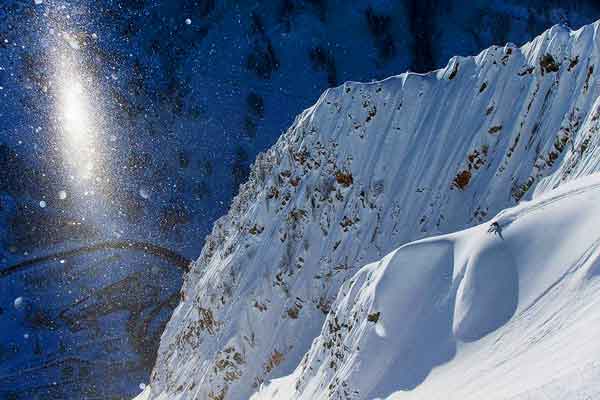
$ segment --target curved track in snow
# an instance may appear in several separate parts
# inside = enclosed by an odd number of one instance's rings
[[[32,266],[46,262],[93,252],[105,250],[134,250],[162,258],[175,266],[185,272],[189,271],[189,265],[193,261],[174,251],[164,247],[140,241],[119,240],[117,241],[107,241],[81,247],[74,249],[62,251],[22,261],[0,270],[0,278],[6,277],[18,272],[28,269]]]

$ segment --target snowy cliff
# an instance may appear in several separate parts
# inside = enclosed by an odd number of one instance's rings
[[[205,0],[182,1],[2,0],[0,4],[0,232],[0,269],[55,252],[115,239],[141,240],[172,249],[188,257],[198,257],[203,239],[217,218],[224,214],[257,153],[271,147],[300,110],[315,102],[324,89],[348,80],[371,81],[409,70],[421,72],[444,66],[452,55],[473,55],[492,44],[523,43],[561,20],[577,28],[600,17],[600,6],[596,0],[354,0],[279,0],[257,1]],[[122,249],[43,263],[0,280],[0,343],[0,398],[80,400],[85,397],[120,398],[136,394],[139,383],[148,381],[163,324],[179,301],[180,277],[168,262],[143,253]],[[61,82],[78,93],[65,92],[80,119],[98,122],[99,182],[78,189],[70,188],[72,174],[64,168],[85,153],[64,145],[60,124],[63,105]],[[412,238],[434,234],[436,221],[427,221],[424,232],[403,226],[392,239],[377,239],[381,250],[368,250],[362,262],[348,257],[354,269]],[[35,305],[35,313],[23,313],[11,305],[21,295]],[[398,208],[395,221],[414,225],[415,218]],[[460,226],[474,223],[484,215],[479,213],[472,221],[460,221]],[[68,198],[58,197],[60,189],[67,189]],[[30,324],[28,319],[35,316],[42,324]],[[442,221],[440,231],[454,229]],[[327,301],[335,298],[335,282]],[[393,199],[402,204],[402,193]],[[430,195],[414,195],[420,201]],[[385,193],[397,190],[387,185]],[[374,119],[381,119],[381,107]],[[93,108],[93,117],[84,115]]]
[[[489,223],[456,233],[413,242],[401,247],[375,263],[367,265],[341,287],[339,296],[312,347],[293,374],[275,381],[252,399],[370,399],[387,397],[391,399],[554,399],[595,398],[600,395],[599,333],[599,315],[592,310],[600,305],[600,230],[594,218],[600,211],[600,175],[596,174],[565,185],[534,200],[503,211],[494,219],[500,226],[500,232],[488,232]]]
[[[457,342],[475,342],[504,323],[552,284],[565,266],[557,257],[557,268],[536,271],[526,260],[512,263],[500,274],[497,260],[470,267],[479,258],[504,260],[529,233],[510,235],[506,228],[506,245],[483,232],[487,224],[455,235],[412,244],[357,272],[363,265],[374,262],[405,243],[428,236],[452,232],[476,225],[533,194],[540,196],[563,183],[598,170],[600,109],[597,67],[600,60],[598,22],[574,32],[557,25],[523,47],[491,47],[475,57],[454,57],[445,68],[425,75],[408,73],[370,84],[348,83],[325,92],[316,105],[302,113],[274,146],[256,159],[248,182],[242,186],[227,215],[217,221],[198,260],[185,278],[181,301],[163,335],[148,395],[152,399],[248,399],[268,380],[293,373],[297,391],[287,397],[362,398],[417,386],[434,366],[448,362],[456,352]],[[386,360],[380,364],[398,373],[397,386],[374,389],[381,372],[364,361],[368,371],[357,372],[353,362],[371,347]],[[499,315],[486,316],[486,310],[501,296]],[[421,346],[433,347],[423,358],[412,352]],[[412,358],[421,360],[406,368],[395,362]],[[478,290],[492,280],[490,294],[482,296]],[[334,360],[340,345],[348,359]],[[417,339],[422,342],[412,349],[406,344]],[[534,271],[547,278],[535,282]],[[415,265],[409,266],[405,260],[415,258]],[[390,306],[399,312],[390,317]],[[422,313],[400,312],[417,309]],[[421,329],[436,327],[424,334]]]

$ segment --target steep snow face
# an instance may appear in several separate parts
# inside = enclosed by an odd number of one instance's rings
[[[52,251],[58,245],[68,248],[106,239],[148,240],[195,258],[215,219],[224,214],[257,153],[270,147],[299,110],[313,103],[327,86],[336,86],[349,79],[362,80],[380,79],[405,70],[426,71],[445,65],[450,56],[474,54],[493,43],[521,43],[561,20],[578,27],[600,16],[600,7],[595,0],[560,1],[520,0],[395,0],[281,0],[255,1],[203,0],[186,1],[0,0],[0,192],[8,193],[15,210],[6,210],[6,199],[0,199],[0,212],[19,224],[0,224],[9,228],[0,256],[8,265]],[[1,342],[19,347],[0,358],[0,398],[24,397],[28,400],[50,397],[78,400],[85,397],[119,398],[135,392],[140,382],[147,381],[154,361],[154,336],[137,328],[151,326],[156,333],[173,310],[167,298],[177,300],[181,280],[165,265],[159,275],[144,273],[158,264],[131,251],[124,261],[105,253],[95,253],[93,264],[109,272],[97,274],[86,256],[67,259],[65,265],[51,262],[0,282]],[[100,124],[96,153],[106,168],[92,187],[72,190],[70,172],[63,169],[81,152],[66,151],[62,137],[57,111],[73,107],[79,123],[95,121]],[[56,329],[32,328],[10,306],[16,296],[28,297],[42,312],[58,321]],[[117,304],[99,318],[111,325],[99,335],[88,319],[107,302]],[[87,327],[73,333],[58,315],[66,307]],[[84,91],[60,90],[66,68],[74,72]],[[64,272],[78,280],[44,279]],[[56,192],[65,186],[69,197],[61,201]],[[163,312],[137,313],[141,307],[149,311],[161,304]],[[55,102],[62,94],[72,101]],[[56,367],[55,359],[65,360],[63,367]],[[48,203],[44,209],[38,205],[43,198]]]
[[[596,398],[600,393],[598,354],[600,350],[600,316],[592,310],[600,306],[600,240],[600,228],[592,216],[600,214],[600,175],[596,174],[563,186],[537,199],[503,211],[494,219],[500,226],[499,232],[489,232],[487,223],[458,233],[410,243],[389,254],[380,261],[366,266],[343,285],[318,337],[296,370],[290,376],[276,380],[262,390],[253,400],[282,399],[465,399]]]
[[[597,170],[599,109],[597,75],[599,61],[598,23],[573,32],[557,25],[520,49],[511,45],[489,48],[475,57],[453,57],[446,68],[425,75],[405,74],[372,84],[347,83],[324,93],[315,106],[302,113],[284,136],[268,151],[257,158],[248,182],[242,186],[227,216],[218,220],[191,272],[185,277],[181,301],[164,333],[152,379],[151,399],[247,399],[265,380],[291,374],[317,336],[341,285],[354,275],[361,266],[378,259],[404,243],[430,235],[455,231],[477,224],[535,192],[537,196],[564,182]],[[412,318],[406,327],[421,328],[433,324],[439,328],[424,337],[407,328],[397,344],[419,367],[402,378],[407,389],[423,378],[433,366],[452,358],[456,350],[447,336],[470,342],[506,323],[525,294],[514,283],[528,277],[507,261],[503,268],[513,274],[497,276],[497,264],[487,264],[465,277],[452,321],[444,299],[424,301],[419,305],[432,320],[398,314],[398,318]],[[455,247],[439,243],[426,250],[436,257],[435,264],[422,259],[423,270],[409,276],[406,298],[433,286],[439,293],[448,292],[451,280],[439,278],[456,270],[448,260]],[[404,345],[414,337],[437,346],[430,359],[421,360]],[[506,248],[491,246],[478,249],[480,259],[506,259]],[[497,294],[507,292],[520,298],[504,298],[500,313],[490,317],[486,310]],[[395,288],[382,283],[382,304],[394,303]],[[480,281],[491,282],[490,299],[482,300],[479,291]],[[388,337],[386,325],[380,325],[380,337]]]
[[[288,0],[246,1],[212,0],[176,1],[1,0],[0,11],[0,191],[8,193],[12,212],[1,198],[2,227],[10,227],[0,252],[8,265],[53,251],[45,245],[70,247],[106,239],[147,240],[197,258],[201,243],[218,216],[223,215],[256,154],[272,145],[299,110],[313,103],[324,89],[349,79],[362,80],[380,79],[407,69],[424,71],[443,66],[452,54],[474,54],[493,43],[522,42],[561,20],[578,27],[600,16],[600,7],[595,0],[560,1],[520,0],[395,0]],[[0,282],[2,342],[19,349],[0,357],[0,397],[48,398],[48,386],[56,398],[77,400],[93,394],[105,398],[123,397],[137,390],[139,382],[148,380],[155,350],[147,334],[136,328],[150,325],[160,334],[163,319],[171,317],[172,307],[166,298],[177,300],[181,279],[162,266],[160,276],[144,273],[158,264],[131,251],[126,262],[105,253],[95,253],[107,273],[97,274],[86,257],[69,258],[64,265],[51,262]],[[73,107],[79,123],[93,121],[100,124],[97,153],[106,167],[92,187],[72,190],[70,173],[62,168],[80,153],[67,151],[61,138],[59,110]],[[51,330],[44,326],[32,329],[23,318],[16,317],[11,303],[17,295],[28,298],[59,324]],[[73,92],[60,90],[65,71],[57,71],[56,52],[85,90]],[[98,335],[88,316],[108,301],[117,305],[100,318],[111,326]],[[73,333],[58,315],[64,308],[72,309],[86,327]],[[45,277],[64,273],[79,278],[63,286],[63,280]],[[135,310],[163,305],[163,312],[139,313]],[[129,319],[152,318],[152,324],[131,324]],[[91,295],[96,307],[76,301]],[[61,200],[56,192],[65,186],[69,198]],[[63,91],[71,101],[54,103]],[[56,368],[55,359],[66,360],[67,367]],[[43,198],[47,207],[38,207]]]

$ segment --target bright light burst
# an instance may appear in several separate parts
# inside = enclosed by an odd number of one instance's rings
[[[98,36],[89,33],[81,22],[86,20],[87,12],[85,2],[73,7],[57,2],[54,7],[48,6],[46,17],[47,35],[44,44],[49,74],[48,93],[53,104],[51,122],[54,134],[51,141],[58,163],[52,165],[59,168],[58,173],[65,179],[60,184],[65,186],[57,195],[62,207],[76,207],[79,213],[90,221],[97,222],[109,231],[113,230],[113,223],[104,218],[109,212],[112,202],[112,181],[111,156],[115,149],[115,144],[109,142],[110,134],[114,132],[110,117],[106,113],[107,102],[103,95],[106,91],[104,77],[94,66],[94,42]]]
[[[72,175],[79,183],[88,181],[100,172],[101,152],[101,142],[99,138],[100,125],[99,118],[100,113],[95,110],[92,101],[93,97],[92,90],[94,85],[90,78],[86,77],[81,67],[80,53],[71,47],[65,45],[56,51],[55,56],[59,60],[56,64],[56,68],[57,118],[61,135],[61,145],[65,164],[72,170]]]

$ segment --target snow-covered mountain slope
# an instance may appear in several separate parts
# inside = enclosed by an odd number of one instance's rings
[[[370,81],[406,70],[424,71],[443,66],[452,54],[474,54],[494,43],[523,42],[561,20],[578,27],[600,16],[600,7],[595,0],[546,1],[536,0],[357,0],[279,0],[257,1],[204,0],[183,1],[67,0],[1,0],[0,7],[0,198],[1,229],[0,268],[58,250],[117,238],[149,241],[195,258],[214,221],[225,212],[257,153],[269,148],[298,111],[313,103],[324,89],[350,79]],[[135,253],[123,254],[124,261],[96,252],[93,259],[105,255],[107,275],[97,276],[86,256],[67,259],[65,264],[50,263],[0,281],[0,326],[5,327],[0,343],[8,343],[8,356],[0,356],[0,397],[47,398],[49,385],[53,396],[62,400],[95,396],[107,398],[132,395],[141,381],[147,381],[154,352],[147,336],[132,341],[130,317],[137,321],[140,314],[128,310],[165,303],[146,292],[160,284],[161,297],[177,297],[181,279],[168,273],[169,278],[139,272],[148,260]],[[27,298],[45,315],[54,317],[63,309],[81,309],[75,302],[94,293],[113,293],[117,287],[123,297],[109,299],[120,305],[101,317],[112,329],[88,330],[90,313],[79,313],[87,329],[71,333],[65,324],[32,329],[11,305],[17,295]],[[65,140],[61,121],[70,120],[77,113],[79,123],[95,124],[96,180],[72,188],[70,167],[86,152],[81,140]],[[44,279],[70,269],[79,280]],[[151,313],[154,322],[170,316],[170,303],[162,314]],[[53,360],[68,360],[71,364],[62,369]],[[68,191],[68,200],[57,197],[62,188]],[[96,305],[106,304],[102,295]]]
[[[248,399],[265,380],[285,376],[294,370],[320,330],[340,287],[362,267],[405,243],[434,234],[451,232],[478,224],[535,192],[541,194],[563,182],[597,171],[600,106],[597,67],[600,60],[598,22],[574,32],[557,25],[521,48],[510,46],[489,48],[475,57],[454,57],[446,68],[424,75],[409,73],[371,84],[348,83],[326,92],[313,107],[302,113],[274,147],[257,158],[248,182],[242,186],[227,215],[217,221],[200,257],[184,280],[182,299],[163,335],[152,379],[151,399]],[[478,313],[465,292],[464,323],[457,327],[464,340],[481,334],[471,321]],[[433,249],[440,260],[448,259],[449,246]],[[441,293],[447,283],[435,281]],[[506,318],[514,306],[506,303]],[[450,268],[441,261],[440,269]],[[444,360],[433,359],[434,366]]]
[[[377,262],[366,266],[344,284],[319,336],[294,373],[269,385],[253,399],[367,399],[388,397],[392,399],[580,399],[600,397],[600,344],[597,339],[600,332],[600,314],[594,311],[600,304],[600,228],[593,217],[600,214],[600,175],[596,174],[565,185],[534,200],[503,211],[493,219],[501,227],[497,233],[491,232],[487,223],[453,234],[416,241],[401,247]]]

